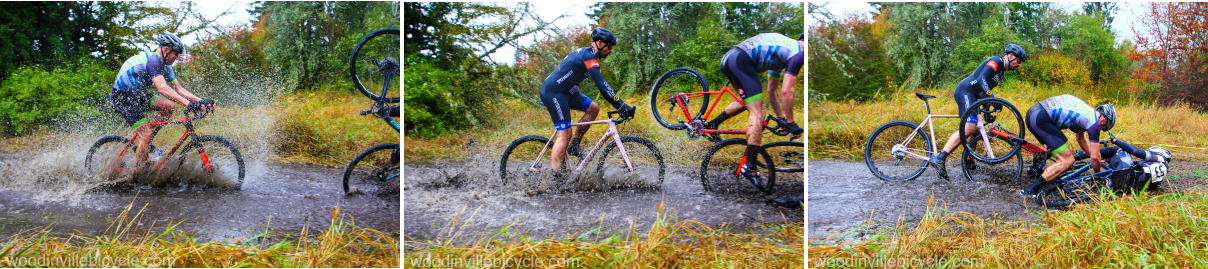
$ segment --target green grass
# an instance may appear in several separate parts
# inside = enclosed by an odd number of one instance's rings
[[[1138,100],[1112,100],[1103,97],[1097,91],[1054,87],[1034,87],[1025,83],[1011,83],[1000,86],[993,91],[996,96],[1012,102],[1022,115],[1033,105],[1046,98],[1063,94],[1073,94],[1092,106],[1103,101],[1113,101],[1117,107],[1118,122],[1112,131],[1116,136],[1137,146],[1162,145],[1170,148],[1176,157],[1202,161],[1208,159],[1208,115],[1196,111],[1186,104],[1179,104],[1171,106],[1158,106]],[[809,104],[809,153],[811,158],[831,158],[862,159],[864,147],[870,134],[882,124],[895,120],[905,120],[917,123],[925,116],[926,110],[923,102],[915,97],[913,92],[901,91],[889,94],[884,100],[862,103],[849,101],[825,102],[813,102]],[[941,86],[933,89],[922,89],[918,92],[936,95],[930,102],[932,113],[956,115],[957,107],[952,98],[952,87]],[[956,128],[956,119],[938,119],[934,127],[941,144]],[[1029,133],[1024,136],[1035,144],[1035,138]]]

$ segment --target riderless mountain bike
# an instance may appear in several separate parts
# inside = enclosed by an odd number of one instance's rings
[[[399,29],[382,29],[373,32],[361,39],[354,48],[349,63],[349,74],[354,83],[354,88],[374,102],[371,108],[360,112],[360,115],[371,115],[384,121],[392,127],[395,133],[399,133],[400,125],[392,118],[399,117],[400,109],[399,85],[400,65],[397,58],[399,54]],[[400,144],[388,143],[373,146],[358,154],[347,166],[343,175],[343,187],[346,194],[358,193],[381,194],[384,190],[397,189],[401,174],[400,163]],[[370,87],[381,87],[376,89]]]

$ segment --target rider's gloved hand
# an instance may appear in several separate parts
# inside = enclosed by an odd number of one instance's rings
[[[216,105],[215,101],[211,99],[205,99],[198,101],[209,111],[213,111]]]
[[[789,122],[786,124],[786,128],[790,134],[797,135],[799,135],[803,133],[804,129],[798,125],[794,122]]]
[[[187,105],[187,109],[191,111],[197,111],[197,110],[201,109],[202,105],[201,102],[197,101],[192,101]]]
[[[622,102],[620,107],[618,110],[620,114],[623,119],[629,119],[633,118],[636,111],[636,108],[632,106],[626,104]]]

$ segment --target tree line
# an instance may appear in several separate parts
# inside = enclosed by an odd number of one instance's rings
[[[405,114],[405,132],[407,136],[432,137],[454,130],[487,125],[499,115],[499,99],[520,100],[537,105],[539,87],[560,61],[572,50],[589,46],[591,29],[596,26],[608,28],[616,34],[619,43],[602,65],[603,76],[621,96],[644,95],[656,78],[668,69],[683,66],[699,69],[713,86],[726,81],[719,71],[720,57],[738,42],[764,32],[781,33],[794,38],[803,32],[804,11],[802,3],[600,3],[592,6],[586,16],[596,22],[590,25],[576,25],[559,22],[560,18],[541,18],[531,4],[521,3],[514,6],[468,3],[408,3],[405,8]],[[516,47],[515,63],[511,65],[496,63],[486,56],[502,45]],[[597,94],[593,82],[584,82],[579,89],[590,97]]]
[[[1086,2],[1079,9],[1067,10],[1050,3],[873,3],[872,14],[831,14],[823,4],[809,4],[808,14],[818,22],[810,25],[810,53],[809,75],[811,100],[875,100],[896,91],[940,86],[962,79],[987,57],[1002,54],[1006,43],[1020,44],[1029,53],[1029,61],[1018,70],[1007,75],[1025,83],[1093,90],[1118,101],[1134,97],[1166,103],[1186,101],[1201,109],[1208,108],[1208,98],[1202,94],[1208,78],[1201,75],[1208,64],[1208,41],[1201,38],[1208,30],[1201,22],[1208,17],[1208,3],[1145,3],[1139,5],[1146,11],[1139,23],[1155,26],[1141,33],[1133,29],[1112,29],[1111,24],[1120,8],[1116,3]],[[1116,41],[1119,31],[1134,31],[1137,40]]]
[[[69,2],[0,2],[0,136],[20,135],[44,125],[56,125],[55,120],[67,117],[103,117],[112,114],[106,100],[117,71],[125,60],[139,52],[153,50],[158,34],[169,32],[186,39],[197,37],[198,41],[187,48],[189,53],[174,67],[188,89],[192,80],[218,76],[231,76],[230,80],[240,80],[248,73],[283,78],[282,91],[346,90],[350,84],[346,76],[347,60],[352,48],[361,37],[379,28],[399,28],[401,2],[292,2],[258,1],[245,7],[254,19],[249,26],[226,26],[213,23],[218,16],[227,16],[233,9],[224,14],[205,16],[196,2],[169,3],[73,1]],[[265,89],[229,88],[213,94],[232,96],[240,93],[222,91],[259,91]]]

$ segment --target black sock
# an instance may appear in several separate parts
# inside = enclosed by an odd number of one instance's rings
[[[760,145],[747,145],[747,148],[745,153],[747,161],[746,164],[749,167],[753,167],[753,164],[756,160],[757,153],[759,149]]]
[[[1042,177],[1037,177],[1037,180],[1025,190],[1027,192],[1031,194],[1034,194],[1044,185],[1049,182]]]
[[[940,161],[946,160],[947,157],[949,153],[942,150],[937,154],[937,156],[938,160],[942,160]]]
[[[708,122],[708,125],[714,126],[718,126],[723,122],[732,116],[728,115],[724,110],[720,112],[718,116]]]
[[[572,140],[571,140],[568,148],[574,148],[579,146],[581,141],[581,138],[572,138]]]

